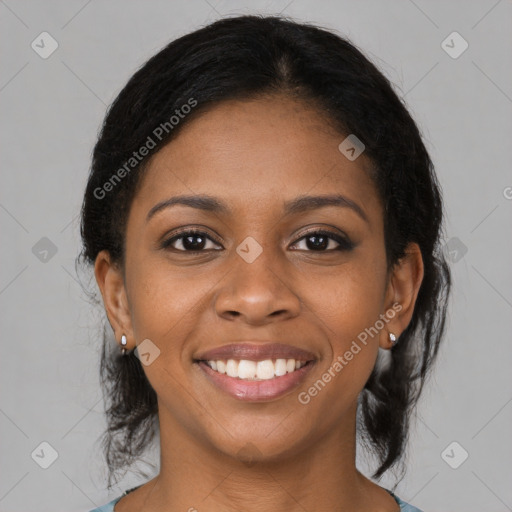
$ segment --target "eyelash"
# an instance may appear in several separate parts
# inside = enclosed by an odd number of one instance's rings
[[[307,252],[330,253],[334,251],[349,251],[354,248],[354,244],[349,240],[336,233],[320,229],[305,232],[293,245],[312,235],[319,235],[327,237],[333,240],[339,244],[335,249],[314,251],[315,250],[305,250]],[[220,245],[220,242],[211,237],[206,232],[192,228],[185,231],[180,232],[168,239],[162,242],[161,247],[163,249],[171,248],[177,252],[197,254],[198,253],[207,251],[207,249],[197,250],[196,251],[188,250],[175,249],[171,247],[172,243],[191,235],[198,235]]]

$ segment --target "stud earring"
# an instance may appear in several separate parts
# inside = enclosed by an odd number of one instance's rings
[[[124,357],[126,355],[127,351],[125,347],[126,347],[127,343],[127,339],[125,335],[123,334],[121,337],[121,347],[122,345],[121,353]]]
[[[397,337],[393,333],[389,333],[389,338],[391,342],[392,346],[392,347],[396,345],[397,341]]]

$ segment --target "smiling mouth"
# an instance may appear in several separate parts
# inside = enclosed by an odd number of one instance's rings
[[[236,379],[248,381],[260,381],[276,379],[285,375],[293,373],[308,365],[312,365],[313,361],[298,360],[291,358],[285,359],[281,357],[276,359],[268,359],[257,361],[245,359],[239,359],[197,360],[194,362],[205,364],[212,370],[218,374],[222,374]]]
[[[208,382],[218,389],[238,400],[255,402],[270,401],[281,398],[289,394],[306,380],[318,359],[315,353],[293,345],[275,342],[263,342],[254,340],[228,344],[200,352],[193,357],[194,362]]]

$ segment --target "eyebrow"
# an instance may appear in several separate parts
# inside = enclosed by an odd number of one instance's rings
[[[356,203],[350,199],[340,194],[335,194],[331,195],[322,195],[314,196],[308,195],[300,196],[292,200],[286,201],[283,209],[285,215],[296,214],[328,206],[334,206],[353,209],[363,220],[369,223],[368,218],[363,209]],[[182,205],[205,211],[227,215],[231,213],[231,209],[226,204],[214,197],[207,195],[184,195],[173,197],[158,203],[150,210],[146,218],[146,223],[157,213],[167,208],[177,205]]]

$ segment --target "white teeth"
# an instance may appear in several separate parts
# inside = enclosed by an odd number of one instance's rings
[[[293,359],[279,359],[273,360],[269,359],[260,361],[227,359],[227,361],[223,360],[210,360],[206,362],[212,369],[222,374],[226,374],[231,377],[247,380],[266,380],[293,372],[303,367],[307,361],[300,361]]]
[[[238,375],[235,375],[240,378],[247,379],[252,379],[256,376],[257,366],[256,362],[251,360],[240,360],[238,368]]]
[[[270,379],[274,377],[274,364],[272,360],[265,360],[257,362],[257,372],[256,377],[259,379]]]
[[[236,360],[230,359],[227,361],[226,368],[226,374],[231,377],[238,377],[238,370],[239,362]]]
[[[275,375],[277,376],[281,376],[287,374],[286,359],[277,359],[275,365]]]

